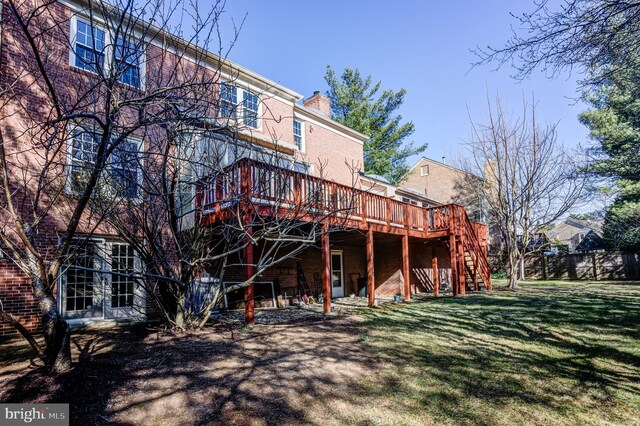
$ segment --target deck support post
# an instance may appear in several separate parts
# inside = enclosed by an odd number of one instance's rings
[[[459,288],[458,285],[459,277],[457,271],[457,260],[456,239],[455,235],[452,231],[449,237],[450,260],[451,270],[451,283],[453,295],[457,297]]]
[[[411,296],[410,279],[410,270],[409,247],[409,235],[405,234],[402,238],[402,266],[404,282],[404,300],[409,301]]]
[[[255,275],[254,248],[252,242],[252,226],[250,223],[246,231],[247,232],[246,239],[247,245],[244,250],[245,276],[245,281],[250,279]],[[254,293],[254,285],[252,281],[245,289],[244,293],[245,305],[245,324],[249,326],[253,326],[255,322],[254,315],[255,302]]]
[[[433,278],[432,279],[433,283],[434,297],[438,297],[439,293],[439,277],[438,262],[438,258],[436,254],[435,256],[435,251],[432,247],[432,274]]]
[[[367,286],[368,304],[370,307],[375,306],[375,285],[374,262],[374,240],[373,231],[371,227],[368,228],[366,239],[366,247],[367,269]]]
[[[321,238],[322,254],[322,282],[323,304],[323,311],[326,315],[331,312],[331,255],[330,251],[329,228],[327,225],[323,225]]]
[[[465,259],[462,239],[462,235],[458,240],[457,253],[458,251],[458,270],[459,278],[458,282],[459,288],[459,294],[463,296],[466,294],[466,281],[465,277],[466,263]]]

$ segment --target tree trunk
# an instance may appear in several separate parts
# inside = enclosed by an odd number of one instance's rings
[[[56,373],[65,371],[71,368],[70,327],[59,312],[55,298],[48,290],[52,286],[44,286],[41,279],[37,277],[33,284],[41,313],[41,321],[45,345],[43,351],[45,366],[51,372]]]
[[[512,290],[516,290],[518,286],[517,286],[519,270],[518,266],[519,264],[519,260],[517,254],[512,251],[508,255],[508,288]]]
[[[176,301],[175,326],[180,329],[184,329],[185,319],[185,309],[186,295],[184,290],[180,290]]]

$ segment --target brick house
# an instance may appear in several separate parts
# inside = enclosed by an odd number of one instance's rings
[[[291,89],[208,52],[204,57],[221,70],[220,109],[210,114],[228,119],[229,111],[239,104],[242,112],[233,117],[244,124],[239,136],[244,142],[261,146],[262,151],[277,150],[290,166],[280,171],[303,183],[312,180],[321,168],[327,197],[316,207],[321,210],[340,191],[352,193],[356,204],[343,220],[346,225],[342,231],[326,234],[299,256],[265,272],[251,288],[252,294],[262,294],[263,306],[276,305],[276,299],[297,292],[298,264],[316,293],[324,296],[324,310],[329,312],[332,298],[366,293],[372,305],[377,297],[401,295],[406,299],[418,292],[438,292],[441,284],[446,284],[456,294],[464,294],[468,288],[491,287],[490,276],[485,256],[486,230],[484,226],[469,219],[463,207],[414,190],[409,182],[400,189],[377,177],[355,172],[363,163],[363,145],[368,137],[330,119],[330,101],[318,91],[307,98]],[[152,303],[133,281],[117,274],[116,267],[128,270],[143,268],[133,248],[121,241],[105,226],[92,231],[91,243],[82,248],[88,253],[99,252],[109,259],[110,270],[98,266],[86,256],[67,266],[58,278],[57,303],[64,317],[72,323],[102,320],[143,320],[152,315]],[[60,44],[56,84],[69,87],[86,78],[88,70],[83,67],[82,57],[100,44],[109,44],[108,31],[89,20],[84,1],[77,0],[55,3],[47,6],[60,24],[61,37],[71,42]],[[6,255],[0,258],[0,298],[4,308],[32,330],[38,327],[38,309],[27,278]],[[73,132],[60,175],[66,195],[71,195],[82,178],[82,167],[92,149],[92,141],[85,131]],[[143,91],[154,84],[154,50],[163,48],[152,44],[122,77],[122,82]],[[0,72],[7,78],[20,60],[24,42],[7,28],[2,28]],[[54,245],[69,214],[61,208],[49,220],[41,243]],[[128,168],[123,164],[120,171],[122,190],[135,192],[134,185],[140,174],[136,166]],[[233,159],[242,176],[257,176],[253,172],[260,167],[260,158]],[[222,218],[214,213],[224,209],[223,203],[205,197],[202,211],[211,224]],[[8,135],[22,124],[19,116],[7,115],[0,124]],[[143,136],[132,136],[130,143],[141,149],[152,149]],[[245,271],[241,268],[232,268],[227,275],[229,282],[241,280]],[[31,143],[25,135],[16,135],[12,147]],[[0,334],[13,333],[12,326],[0,322]],[[243,305],[248,316],[252,315],[254,303],[253,299]],[[16,99],[11,102],[39,102],[37,92],[29,99]],[[178,50],[189,48],[177,43],[172,49]]]
[[[472,182],[481,185],[483,178],[447,164],[444,157],[441,162],[422,156],[409,170],[401,184],[403,188],[408,188],[431,199],[437,204],[457,203],[463,205],[468,211],[470,217],[474,220],[486,223],[486,215],[481,200],[474,194],[470,194],[469,186]]]

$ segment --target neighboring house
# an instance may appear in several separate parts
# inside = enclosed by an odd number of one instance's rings
[[[447,164],[444,157],[441,162],[422,156],[411,168],[401,183],[401,187],[422,195],[439,204],[457,203],[464,206],[473,220],[486,223],[486,209],[478,191],[473,190],[474,185],[483,185],[483,178]]]
[[[271,292],[276,292],[275,281],[282,293],[296,291],[296,262],[299,261],[306,277],[324,276],[321,289],[325,300],[359,293],[356,277],[366,278],[370,304],[375,303],[375,297],[402,294],[406,298],[417,292],[433,291],[434,275],[440,284],[447,284],[460,294],[473,284],[490,287],[490,275],[483,251],[486,247],[486,229],[480,224],[470,222],[462,208],[448,204],[457,200],[452,194],[454,178],[464,172],[423,158],[412,170],[412,174],[402,188],[395,187],[379,177],[355,174],[356,185],[365,191],[358,194],[358,206],[351,216],[345,231],[332,234],[304,252],[299,259],[287,261],[261,275],[260,283]],[[222,83],[219,117],[228,118],[232,106],[241,105],[243,114],[234,117],[243,123],[244,129],[240,137],[244,143],[258,145],[265,153],[276,149],[283,154],[281,166],[304,176],[317,174],[321,168],[329,191],[352,189],[354,182],[353,165],[363,165],[363,144],[368,137],[330,119],[330,100],[317,91],[308,99],[285,86],[210,53],[211,66],[223,66],[223,75],[235,75],[233,82]],[[60,311],[71,323],[110,319],[142,320],[153,315],[152,303],[127,275],[97,264],[94,255],[98,250],[124,271],[145,268],[132,247],[119,240],[107,230],[100,228],[90,242],[77,251],[86,255],[75,257],[59,278],[57,297]],[[69,0],[48,5],[59,17],[71,47],[59,49],[63,63],[58,71],[56,84],[65,85],[89,72],[78,68],[74,52],[80,49],[81,31],[105,34],[103,28],[89,28],[85,2]],[[28,280],[9,259],[0,258],[0,295],[4,308],[32,329],[38,327],[38,313]],[[73,149],[69,146],[66,166],[67,195],[72,197],[78,178],[77,165],[88,158],[82,150],[91,150],[91,139],[84,131],[72,132]],[[3,28],[0,75],[10,70],[10,61],[20,57],[21,41]],[[144,78],[150,78],[152,52],[147,51],[148,60],[141,60],[126,83],[145,90]],[[127,179],[138,179],[141,174],[137,165],[122,175],[121,187],[128,188]],[[231,268],[225,276],[232,282],[242,280],[243,268]],[[50,225],[52,238],[60,232],[59,223],[63,218],[54,217]],[[10,117],[0,125],[20,127],[20,117]],[[0,323],[0,334],[14,332],[10,324]],[[146,140],[131,138],[142,150],[147,148]],[[211,221],[217,220],[212,213],[216,206],[212,206],[202,214],[211,214]],[[17,136],[16,143],[29,144],[29,139]],[[222,137],[215,142],[223,146],[227,141]],[[420,173],[425,166],[429,167],[428,173]],[[325,311],[331,307],[325,302]],[[18,98],[14,102],[27,102]]]
[[[603,251],[607,248],[601,232],[603,221],[599,219],[582,220],[573,218],[568,218],[561,222],[548,232],[548,236],[552,244],[557,250],[571,253]]]

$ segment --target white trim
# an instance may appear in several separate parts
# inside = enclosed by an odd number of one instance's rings
[[[69,265],[65,263],[57,279],[58,291],[57,296],[59,312],[69,321],[84,322],[107,320],[133,320],[138,321],[146,319],[146,300],[144,288],[138,283],[138,279],[134,280],[133,306],[129,307],[119,307],[115,308],[111,307],[112,284],[112,257],[111,252],[113,245],[118,244],[131,246],[122,240],[108,240],[103,237],[85,237],[80,236],[72,241],[94,244],[99,258],[94,260],[94,287],[99,288],[97,294],[101,299],[101,305],[99,309],[101,316],[85,317],[81,316],[75,317],[66,317],[67,312],[83,312],[81,311],[66,311],[66,273]],[[134,270],[142,276],[142,263],[138,254],[134,249]],[[113,315],[118,313],[123,315]]]
[[[335,296],[333,293],[334,286],[333,285],[333,279],[331,285],[331,291],[332,293],[331,298],[340,297],[345,297],[345,291],[344,268],[344,261],[343,250],[330,250],[331,262],[331,275],[333,276],[334,271],[333,266],[333,256],[335,255],[340,257],[340,281],[341,283],[340,287],[342,292],[342,296]]]
[[[207,68],[220,72],[223,77],[232,75],[241,76],[247,81],[252,80],[265,87],[259,91],[268,89],[277,90],[283,94],[273,94],[273,96],[282,97],[289,103],[298,101],[304,98],[302,95],[276,82],[216,54],[199,48],[191,43],[179,37],[153,25],[149,25],[149,29],[152,31],[151,36],[146,41],[155,46],[173,53],[176,55],[179,49],[182,53],[180,55],[194,63],[201,62],[196,60],[193,54],[186,50],[197,51],[199,57],[205,56]],[[68,7],[77,13],[86,14],[91,4],[87,1],[57,0],[62,4]],[[171,38],[178,39],[176,45],[180,44],[180,46],[168,46],[162,43],[161,40],[166,40],[166,37],[162,37],[162,33],[169,34]],[[100,12],[97,10],[96,15]]]
[[[295,150],[301,153],[306,153],[306,126],[304,121],[298,118],[294,114],[292,126],[292,129],[295,129],[295,122],[300,123],[300,136],[301,140],[300,144],[300,148],[297,147],[295,143],[295,137],[296,137],[295,133],[293,134],[294,140],[293,145]]]
[[[103,72],[107,72],[112,69],[113,64],[111,63],[112,55],[112,50],[115,44],[112,40],[113,36],[110,30],[103,20],[96,16],[88,16],[82,11],[77,11],[76,13],[72,13],[70,21],[69,44],[69,66],[76,69],[93,74],[97,74],[94,71],[76,66],[76,54],[75,49],[76,45],[77,25],[78,19],[93,28],[97,28],[105,33],[105,46],[102,54],[104,55],[103,66]],[[138,66],[139,70],[139,86],[133,86],[118,80],[118,83],[137,90],[144,91],[146,87],[146,49],[142,44],[135,42],[134,44],[141,49]],[[141,36],[140,34],[133,34],[138,41]]]

